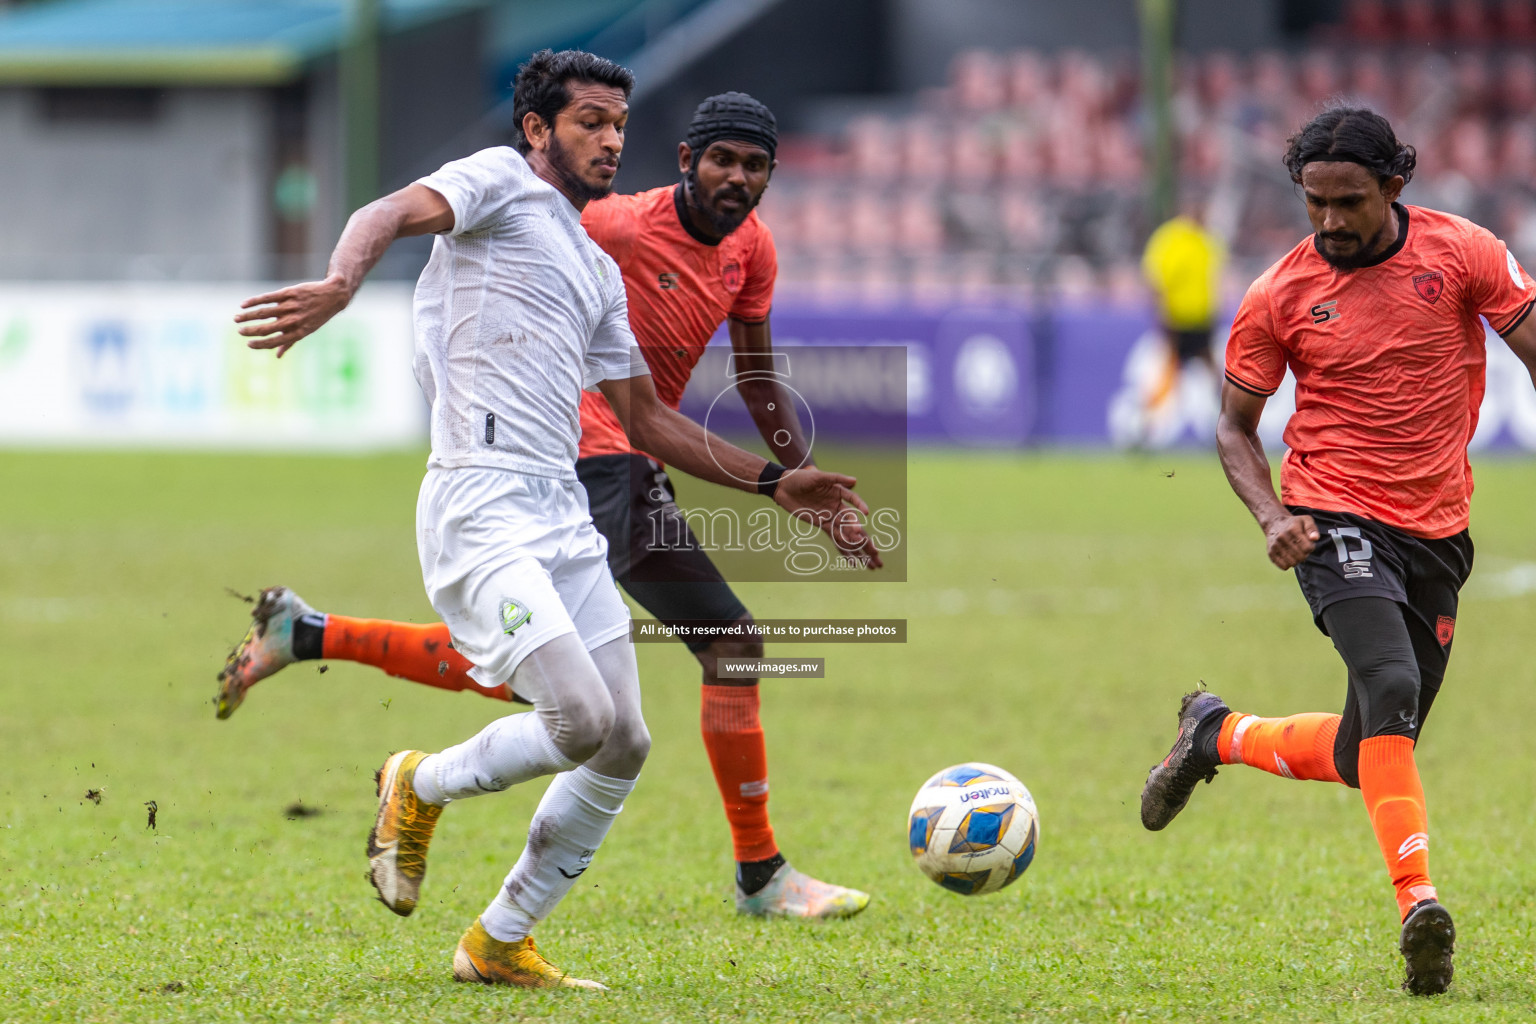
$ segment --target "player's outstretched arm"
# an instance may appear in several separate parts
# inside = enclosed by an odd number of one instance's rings
[[[781,464],[792,467],[815,465],[814,459],[800,423],[789,391],[782,382],[774,364],[769,322],[750,323],[732,318],[728,322],[737,375],[748,375],[739,380],[737,388],[762,437]]]
[[[349,220],[330,258],[326,279],[293,286],[247,299],[234,319],[251,349],[276,349],[279,359],[297,342],[312,333],[347,306],[365,278],[391,244],[398,238],[450,230],[454,225],[454,212],[443,195],[423,185],[414,184],[356,210]]]
[[[651,453],[685,473],[710,482],[748,492],[771,493],[774,501],[793,515],[816,522],[842,552],[874,569],[883,565],[877,549],[858,520],[857,513],[868,515],[868,507],[853,490],[855,478],[808,467],[785,471],[776,484],[760,485],[772,464],[729,443],[659,401],[649,374],[603,381],[598,385],[635,448]]]
[[[1221,408],[1217,426],[1217,446],[1221,464],[1234,491],[1245,504],[1265,533],[1269,558],[1280,569],[1287,570],[1299,563],[1311,552],[1320,536],[1312,517],[1292,515],[1281,503],[1273,488],[1270,467],[1258,434],[1258,426],[1266,399],[1237,387],[1228,381],[1223,384]]]

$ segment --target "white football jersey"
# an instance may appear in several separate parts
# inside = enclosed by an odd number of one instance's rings
[[[586,235],[579,213],[560,192],[537,176],[515,149],[499,146],[450,163],[418,182],[443,195],[454,212],[454,228],[435,238],[432,254],[414,293],[415,375],[431,407],[431,467],[489,466],[558,479],[575,479],[581,391],[605,379],[621,379],[649,373],[628,323],[625,290],[617,264]]]

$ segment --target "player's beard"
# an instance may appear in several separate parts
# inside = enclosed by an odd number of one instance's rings
[[[557,136],[552,134],[546,154],[546,160],[560,179],[563,188],[578,204],[604,198],[612,192],[614,179],[600,185],[594,185],[579,174],[574,166],[575,161],[560,143]],[[620,161],[616,157],[614,161],[616,168]],[[601,161],[593,161],[594,166]]]
[[[1359,243],[1353,252],[1347,255],[1339,255],[1330,252],[1326,244],[1329,235],[1318,234],[1319,244],[1315,247],[1320,256],[1333,267],[1340,270],[1350,270],[1359,269],[1370,264],[1379,257],[1386,246],[1378,244],[1386,230],[1385,224],[1370,243],[1365,243],[1358,234],[1351,232],[1333,233],[1333,237],[1344,237],[1355,240]]]
[[[701,199],[701,188],[695,170],[690,169],[687,176],[687,190],[688,204],[705,218],[718,235],[723,238],[741,226],[761,200],[761,194],[754,199],[747,190],[727,185],[718,189],[706,199]],[[722,213],[715,208],[714,203],[722,197],[727,195],[740,200],[741,205],[735,213]]]

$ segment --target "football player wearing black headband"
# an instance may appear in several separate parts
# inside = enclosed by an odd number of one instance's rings
[[[671,186],[593,201],[583,210],[582,223],[592,239],[618,263],[625,281],[630,323],[648,363],[660,399],[675,409],[712,335],[726,322],[735,355],[739,392],[774,457],[757,486],[770,494],[783,474],[815,463],[791,399],[774,371],[769,315],[778,266],[772,235],[755,213],[775,166],[778,127],[768,107],[742,92],[726,92],[701,102],[678,149],[680,181]],[[699,544],[675,504],[673,487],[660,462],[631,446],[612,408],[600,393],[583,393],[577,467],[597,530],[608,540],[610,568],[619,584],[658,621],[693,629],[686,643],[703,668],[701,731],[730,825],[736,866],[736,909],[751,916],[850,917],[868,905],[868,894],[814,879],[788,865],[778,847],[768,817],[769,784],[757,678],[721,678],[720,660],[761,658],[764,647],[752,617]],[[220,673],[219,716],[232,714],[251,685],[294,661],[321,658],[374,664],[391,675],[447,690],[468,690],[513,700],[509,686],[483,689],[468,676],[469,662],[451,648],[447,627],[319,614],[285,587],[264,590],[251,630]],[[844,553],[878,569],[880,557],[854,523]],[[700,624],[719,626],[715,636],[698,636]]]

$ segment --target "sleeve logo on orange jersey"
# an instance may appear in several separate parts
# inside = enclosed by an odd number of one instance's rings
[[[742,285],[742,268],[738,261],[732,260],[723,267],[721,277],[726,290],[732,293],[739,291]]]
[[[1418,294],[1425,300],[1431,304],[1435,304],[1443,292],[1444,287],[1442,274],[1438,271],[1434,271],[1413,277],[1413,285]]]
[[[1512,280],[1516,287],[1523,290],[1527,287],[1521,273],[1519,265],[1513,254],[1506,249],[1505,253],[1507,269]]]
[[[1331,300],[1323,303],[1315,304],[1310,310],[1314,325],[1320,325],[1329,321],[1341,319],[1341,314],[1337,308],[1337,300]]]

